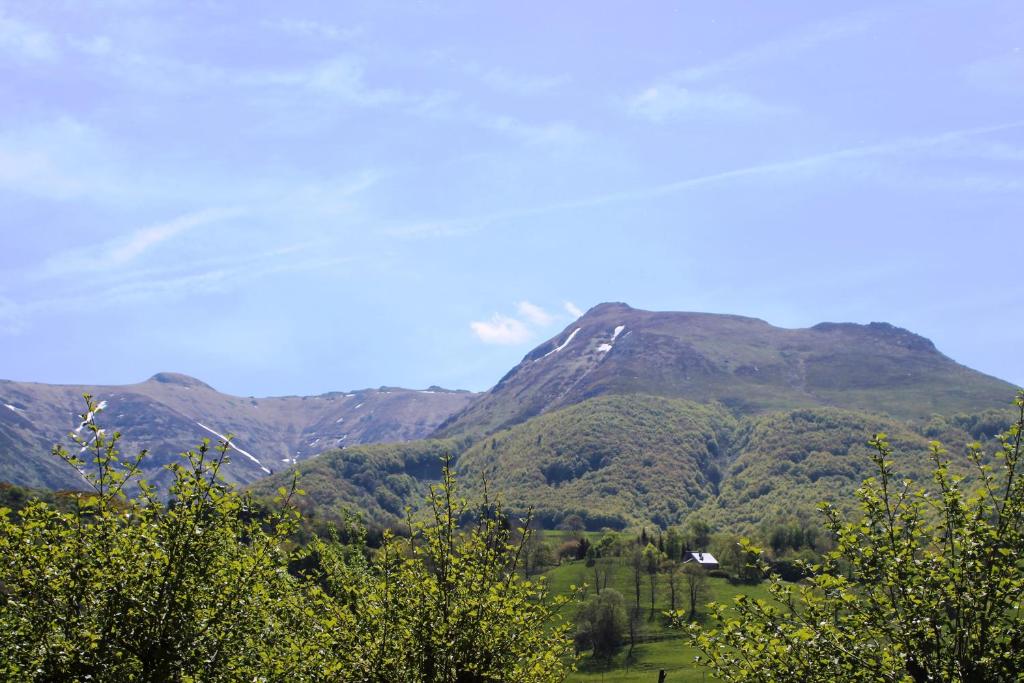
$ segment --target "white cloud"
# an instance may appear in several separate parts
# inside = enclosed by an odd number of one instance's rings
[[[745,118],[785,112],[785,108],[766,103],[751,95],[729,89],[697,90],[667,82],[663,82],[652,86],[632,98],[627,105],[631,113],[655,122],[661,122],[672,117],[689,115],[700,116],[705,115],[732,116]]]
[[[539,326],[545,326],[549,324],[553,321],[554,317],[541,307],[527,301],[521,301],[516,305],[518,313],[532,324]]]
[[[582,316],[584,312],[577,306],[573,302],[569,301],[565,301],[563,304],[564,309],[571,315],[575,318],[578,318]]]
[[[0,50],[7,52],[16,58],[33,61],[51,62],[57,59],[59,51],[55,41],[50,34],[18,20],[3,15],[0,9]]]
[[[499,314],[494,314],[489,321],[474,321],[470,323],[470,328],[483,343],[502,345],[511,345],[523,343],[532,338],[532,333],[526,324],[520,320]]]

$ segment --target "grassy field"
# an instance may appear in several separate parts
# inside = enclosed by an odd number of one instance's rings
[[[648,577],[644,575],[641,588],[641,619],[638,632],[638,644],[634,649],[632,659],[628,658],[628,643],[608,662],[592,660],[588,653],[579,661],[579,671],[568,678],[569,682],[618,682],[649,681],[656,683],[659,669],[667,670],[667,683],[686,683],[713,680],[693,663],[698,651],[687,645],[682,633],[672,628],[662,613],[670,608],[669,584],[664,576],[659,577],[655,594],[655,611],[651,613]],[[565,563],[545,573],[553,593],[567,593],[570,586],[593,582],[592,570],[582,561]],[[764,586],[731,585],[726,579],[708,578],[708,594],[703,603],[710,602],[731,603],[734,596],[741,593],[757,597],[768,597]],[[634,605],[635,593],[632,570],[624,559],[613,564],[608,586],[622,593],[629,608]],[[685,608],[681,587],[677,592],[677,609]],[[566,618],[572,619],[572,613],[567,613]]]

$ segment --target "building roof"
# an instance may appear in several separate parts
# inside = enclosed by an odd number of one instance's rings
[[[689,558],[701,564],[718,564],[718,561],[709,553],[704,552],[686,551]]]

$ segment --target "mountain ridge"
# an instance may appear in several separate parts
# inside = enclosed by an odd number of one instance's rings
[[[544,412],[602,394],[642,393],[704,402],[719,401],[740,415],[789,408],[827,406],[880,413],[905,419],[998,407],[1015,390],[1011,384],[963,366],[941,353],[929,339],[890,323],[874,322],[867,324],[823,322],[808,328],[780,328],[760,319],[730,314],[643,311],[620,302],[598,304],[553,337],[535,347],[492,388],[443,423],[434,434],[439,437],[487,433],[513,425]]]
[[[162,465],[172,461],[180,451],[197,445],[204,437],[215,441],[223,435],[233,434],[236,455],[224,470],[228,480],[242,485],[329,448],[351,444],[412,440],[427,435],[443,418],[472,399],[472,392],[444,390],[439,387],[417,390],[386,387],[327,393],[314,396],[241,397],[222,393],[198,379],[180,373],[160,372],[141,382],[127,385],[61,385],[0,380],[0,479],[23,485],[56,488],[82,486],[79,474],[49,453],[54,443],[67,444],[67,434],[78,424],[78,416],[84,409],[83,392],[107,404],[100,423],[123,432],[122,452],[133,452],[146,447],[150,452],[145,472],[157,485],[166,477]]]

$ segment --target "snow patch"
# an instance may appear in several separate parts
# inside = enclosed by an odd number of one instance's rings
[[[612,336],[609,342],[599,344],[596,350],[600,353],[608,353],[613,347],[613,345],[618,336],[622,333],[625,328],[625,325],[619,325],[614,328]]]
[[[344,421],[344,417],[339,417],[335,422],[336,424],[340,423]]]
[[[4,403],[4,405],[13,412],[21,414],[25,412],[25,410],[17,407],[13,405]]]
[[[271,474],[271,471],[262,464],[261,461],[251,454],[229,441],[229,444],[230,448],[238,452],[249,459],[260,467],[266,474]],[[224,441],[228,441],[226,437],[207,426],[197,421],[196,424],[207,431]]]
[[[574,338],[580,330],[580,328],[576,328],[563,343],[547,353],[543,357],[549,356],[564,349]]]
[[[354,408],[354,409],[358,409],[364,405],[364,403],[358,403]]]

